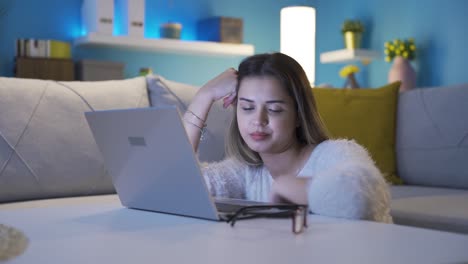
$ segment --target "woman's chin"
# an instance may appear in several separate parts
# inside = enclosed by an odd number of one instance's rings
[[[270,151],[270,146],[266,144],[257,142],[251,142],[247,143],[248,147],[252,150],[258,153],[263,153],[268,152],[269,149]]]

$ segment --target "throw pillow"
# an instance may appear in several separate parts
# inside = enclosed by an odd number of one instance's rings
[[[426,87],[400,93],[398,110],[396,151],[399,176],[408,184],[413,185],[433,186],[463,189],[468,189],[468,99],[468,83],[456,85],[449,85],[438,87]]]
[[[149,107],[145,78],[139,77],[131,79],[114,81],[78,82],[62,82],[14,78],[0,78],[0,202],[58,197],[113,193],[114,188],[105,168],[102,158],[84,116],[84,111],[124,108]]]
[[[225,109],[222,107],[222,103],[218,101],[214,103],[211,109],[206,122],[207,124],[204,139],[199,143],[198,156],[200,161],[205,162],[219,161],[223,159],[225,155],[225,136],[231,120],[232,119],[231,108]],[[178,108],[181,114],[185,113],[191,101],[198,89],[198,87],[191,85],[168,80],[158,75],[151,75],[147,77],[147,85],[149,90],[150,106],[176,105]]]
[[[316,101],[318,110],[332,138],[344,138],[353,139],[367,149],[386,179],[391,183],[396,184],[403,183],[396,173],[396,156],[395,152],[396,118],[398,94],[400,82],[395,82],[376,89],[345,89],[323,88],[314,88],[313,91]]]

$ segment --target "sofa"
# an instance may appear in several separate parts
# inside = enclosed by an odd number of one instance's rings
[[[407,225],[468,234],[468,84],[443,87],[421,88],[401,93],[398,100],[396,131],[396,154],[398,174],[405,184],[392,186],[392,215],[396,224]]]
[[[64,82],[0,77],[0,209],[6,205],[10,208],[23,201],[43,199],[110,194],[116,193],[85,119],[83,112],[88,111],[110,109],[145,107],[174,104],[183,112],[197,90],[196,86],[175,82],[158,75],[152,75],[123,80],[87,82]],[[468,103],[468,84],[457,86],[420,89],[404,92],[399,95],[396,116],[396,143],[395,147],[397,171],[404,184],[391,186],[392,200],[392,214],[395,224],[468,234]],[[230,109],[225,109],[216,102],[207,120],[207,132],[198,152],[200,161],[216,161],[224,158],[224,136],[232,114]]]

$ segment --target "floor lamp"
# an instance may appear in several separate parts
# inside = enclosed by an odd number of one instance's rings
[[[315,49],[316,21],[316,13],[315,8],[306,6],[293,6],[289,7],[281,8],[280,21],[281,19],[280,32],[280,50],[281,52],[290,56],[296,60],[302,66],[306,73],[310,83],[313,86],[315,82]]]

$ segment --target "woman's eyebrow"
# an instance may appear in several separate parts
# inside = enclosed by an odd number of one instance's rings
[[[270,100],[265,102],[268,104],[271,104],[276,103],[285,104],[286,102],[282,100]]]
[[[266,101],[266,104],[270,104],[277,103],[285,104],[286,102],[283,100],[270,100]],[[249,99],[241,97],[241,98],[238,99],[241,101],[245,101],[251,103],[255,102],[254,101],[254,100]]]
[[[242,97],[238,99],[241,101],[244,101],[252,103],[253,102],[255,101],[245,98]]]

